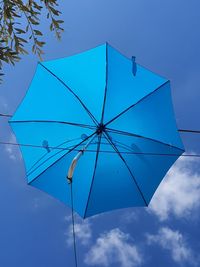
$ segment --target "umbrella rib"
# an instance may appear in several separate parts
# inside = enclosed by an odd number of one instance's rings
[[[66,148],[60,148],[60,146],[65,145],[67,143],[72,142],[78,140],[80,140],[80,138],[73,138],[75,139],[68,140],[64,142],[63,142],[57,146],[52,148],[51,146],[51,148],[52,150],[61,149],[60,152],[64,150],[69,150],[67,149],[71,148],[71,146]],[[49,154],[49,152],[45,152],[47,153],[43,154],[43,156],[38,159],[27,172],[27,176],[28,175],[32,174],[29,172],[42,160],[45,156]],[[42,164],[49,160],[50,156],[49,158],[45,160]],[[55,155],[52,155],[53,158],[56,154],[53,154]],[[43,148],[43,147],[44,146],[40,147]],[[33,172],[35,170],[34,168]],[[42,165],[38,166],[39,167]]]
[[[106,138],[111,145],[117,153],[118,155],[124,163],[130,174],[133,179],[134,182],[144,202],[147,207],[148,205],[148,204],[144,196],[144,195],[141,190],[132,172],[127,163],[119,151],[115,145],[112,141],[112,140],[107,132],[105,131]]]
[[[49,157],[41,163],[35,168],[31,171],[31,168],[32,170],[33,166],[29,169],[29,172],[27,172],[28,177],[30,175],[45,163],[62,152],[62,151],[67,150],[69,151],[66,153],[67,154],[68,152],[72,152],[69,150],[74,147],[72,146],[69,147],[65,149],[62,149],[61,151],[61,149],[57,152]],[[40,158],[40,160],[37,160],[39,161],[34,164],[34,165],[36,164],[44,157]]]
[[[103,123],[105,108],[106,100],[107,96],[107,92],[108,76],[108,51],[107,42],[106,45],[106,76],[105,87],[104,96],[104,100],[102,109],[101,124]]]
[[[86,111],[91,118],[93,120],[94,124],[98,125],[98,122],[94,116],[90,111],[79,97],[66,83],[50,70],[40,62],[38,63],[47,71],[52,75],[67,88],[69,91],[70,92],[73,94],[80,103],[82,106]]]
[[[92,180],[89,193],[88,196],[88,197],[85,210],[83,218],[87,217],[86,216],[87,211],[88,207],[91,194],[93,185],[96,172],[97,165],[98,161],[99,153],[100,149],[101,139],[102,134],[101,133],[98,137],[99,140],[98,141],[97,149],[96,154],[95,164],[93,174]]]
[[[82,144],[91,137],[95,134],[97,133],[95,132],[93,133],[89,136],[77,144],[66,153],[60,158],[58,159],[49,166],[37,176],[30,182],[27,183],[30,184],[34,181],[46,171],[55,164],[66,155],[73,151],[73,150]],[[56,152],[58,153],[62,152],[60,151]]]
[[[175,153],[177,154],[173,153],[162,153],[146,152],[134,152],[126,151],[128,152],[123,151],[119,151],[120,154],[137,155],[155,156],[173,156],[178,157],[176,156],[181,157],[195,157],[200,158],[200,154],[182,154],[182,155]],[[117,154],[117,152],[116,151],[102,150],[98,152],[103,153],[110,153]],[[92,150],[88,149],[87,152],[95,152],[95,150]]]
[[[67,151],[69,152],[65,153],[65,155],[69,153],[71,152],[70,149],[64,149],[60,150],[46,159],[46,160],[41,163],[35,168],[31,171],[29,169],[29,173],[28,171],[27,176],[29,176],[34,172],[45,163],[62,152],[65,150],[69,150]]]
[[[112,119],[105,124],[105,126],[106,126],[118,118],[129,110],[134,107],[138,104],[140,103],[148,97],[152,95],[154,93],[160,89],[166,84],[170,81],[167,81],[161,85],[155,89],[155,90],[148,94],[143,97],[135,103],[130,106],[121,112]]]
[[[7,117],[8,118],[13,116],[9,114],[4,114],[0,113],[0,117]]]
[[[92,126],[84,124],[75,123],[62,121],[46,120],[21,120],[23,121],[19,120],[15,120],[17,121],[11,121],[8,123],[54,123],[65,124],[75,126],[86,128],[95,129],[97,128],[94,126]]]
[[[106,128],[106,130],[114,133],[123,135],[136,137],[145,139],[158,143],[163,145],[168,146],[171,148],[174,148],[179,150],[184,151],[183,149],[177,147],[166,143],[152,138],[143,136],[141,135],[131,133],[127,132],[114,129],[108,128]]]

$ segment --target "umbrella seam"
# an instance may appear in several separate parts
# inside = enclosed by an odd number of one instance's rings
[[[105,84],[104,99],[102,110],[101,123],[103,123],[105,108],[106,100],[107,96],[107,92],[108,78],[108,46],[106,42],[106,75]]]
[[[38,63],[48,72],[53,76],[66,87],[69,91],[70,92],[73,94],[80,103],[85,110],[96,125],[98,124],[98,122],[94,116],[86,106],[76,93],[74,93],[74,92],[66,83],[50,70],[40,62]]]
[[[98,143],[96,155],[95,164],[94,168],[93,175],[91,183],[90,190],[89,192],[87,201],[85,210],[83,218],[86,218],[86,215],[88,208],[89,203],[92,190],[93,185],[96,172],[97,165],[98,161],[99,153],[101,142],[101,138],[102,134],[100,134]]]
[[[136,105],[140,103],[147,98],[163,87],[165,85],[170,82],[169,81],[169,80],[165,82],[161,85],[155,89],[155,90],[148,94],[143,97],[135,103],[130,106],[121,112],[112,119],[106,123],[105,122],[105,126],[109,125],[111,123],[122,115],[128,111],[132,108],[136,106]]]
[[[106,131],[104,132],[107,137],[106,138],[117,153],[118,155],[124,163],[128,170],[131,176],[132,177],[135,184],[145,204],[145,206],[148,206],[148,204],[138,184],[134,176],[127,163],[120,153],[115,145],[110,138],[107,132]]]

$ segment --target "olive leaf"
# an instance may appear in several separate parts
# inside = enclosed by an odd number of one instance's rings
[[[49,20],[49,26],[51,31],[55,32],[56,37],[59,39],[61,38],[61,34],[64,29],[60,26],[65,22],[60,19],[61,12],[57,9],[58,5],[57,0],[42,0],[38,1],[32,0],[25,1],[21,0],[2,0],[0,3],[0,81],[2,81],[3,71],[3,65],[4,63],[13,65],[21,59],[21,55],[29,54],[27,50],[29,43],[32,42],[32,46],[31,51],[35,54],[42,60],[43,50],[44,44],[45,46],[45,41],[41,39],[43,35],[39,28],[40,23],[40,19],[42,15],[43,9],[45,9],[47,14],[46,15],[47,20]]]

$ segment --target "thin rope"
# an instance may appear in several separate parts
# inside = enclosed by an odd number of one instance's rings
[[[78,266],[77,259],[77,253],[76,242],[75,227],[74,212],[73,197],[73,190],[72,185],[73,181],[72,180],[70,184],[71,196],[71,213],[72,227],[73,241],[74,255],[75,265],[76,267]]]
[[[200,134],[200,130],[196,130],[184,129],[178,129],[179,132],[188,133]]]
[[[185,133],[189,133],[200,134],[200,130],[186,129],[178,129],[179,132]],[[94,128],[94,126],[87,125],[81,124],[72,123],[68,122],[61,122],[61,121],[58,123],[69,124],[76,126],[76,125],[82,127],[86,127],[90,128],[88,127]],[[13,116],[14,115],[8,114],[6,114],[0,113],[0,117],[7,117],[9,118]],[[46,121],[29,121],[32,122],[48,122]],[[50,122],[57,122],[55,121],[47,121]],[[23,122],[25,121],[21,121],[19,122]],[[114,130],[113,128],[112,130]]]
[[[169,144],[162,141],[157,140],[152,138],[141,135],[131,133],[127,132],[114,129],[106,128],[107,132],[110,132],[123,135],[128,136],[140,138],[152,141],[153,142],[154,142],[164,145],[168,147],[174,148],[179,150],[183,150],[175,146]]]
[[[158,156],[172,156],[189,157],[200,157],[200,154],[182,154],[182,155],[175,153],[164,153],[146,152],[132,152],[118,151],[122,154],[126,154],[141,155]],[[0,140],[0,145],[8,145],[21,146],[37,148],[45,148],[42,146],[38,145],[24,144],[8,142],[1,142]],[[70,147],[65,148],[53,147],[48,147],[52,149],[63,150],[69,150]],[[106,150],[100,150],[99,153],[115,153],[117,152]],[[96,150],[89,149],[88,148],[86,152],[96,152]],[[72,151],[79,151],[79,149],[75,149]]]

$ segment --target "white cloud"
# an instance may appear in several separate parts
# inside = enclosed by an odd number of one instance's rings
[[[86,255],[85,259],[85,263],[89,265],[109,266],[113,266],[113,264],[118,263],[122,267],[132,267],[139,266],[142,262],[142,257],[136,246],[130,242],[130,238],[129,234],[126,234],[119,229],[115,228],[110,231],[103,234],[98,238],[97,237],[96,243],[92,246],[90,250]]]
[[[125,223],[129,224],[130,223],[137,222],[139,219],[139,212],[130,208],[131,209],[126,209],[123,211],[121,211],[120,222],[124,224]]]
[[[82,245],[87,245],[90,243],[92,236],[92,232],[91,225],[88,220],[80,220],[80,218],[78,222],[75,222],[75,226],[74,224],[75,229],[76,239],[79,240]],[[67,245],[70,246],[73,244],[73,230],[72,225],[71,223],[68,227],[67,231],[65,232]],[[64,217],[66,221],[71,221],[71,216]]]
[[[8,140],[8,143],[11,143],[11,144],[9,144],[5,145],[5,151],[8,155],[9,158],[14,161],[21,160],[21,153],[20,155],[18,146],[14,145],[12,145],[12,143],[17,143],[16,142],[16,139],[14,135],[15,134],[11,134]]]
[[[0,112],[7,112],[8,110],[8,104],[6,100],[3,96],[0,96],[0,105],[1,109]]]
[[[194,165],[196,162],[196,160],[191,158],[180,158],[177,162],[170,170],[166,176],[156,192],[151,202],[148,210],[158,216],[161,221],[168,219],[172,214],[178,218],[187,218],[195,209],[200,207],[200,174],[194,171]]]
[[[172,258],[175,262],[180,264],[185,263],[195,264],[194,263],[194,259],[192,251],[189,247],[184,238],[182,234],[178,231],[174,231],[171,229],[167,227],[163,227],[159,229],[158,233],[154,235],[148,234],[147,235],[147,241],[149,245],[153,244],[157,244],[161,246],[163,249],[168,250],[171,254]]]
[[[51,201],[53,201],[53,199],[49,198],[47,198],[45,194],[40,194],[38,198],[38,195],[37,197],[33,197],[32,200],[32,206],[34,211],[39,211],[39,212],[44,209],[46,209],[51,205]]]

